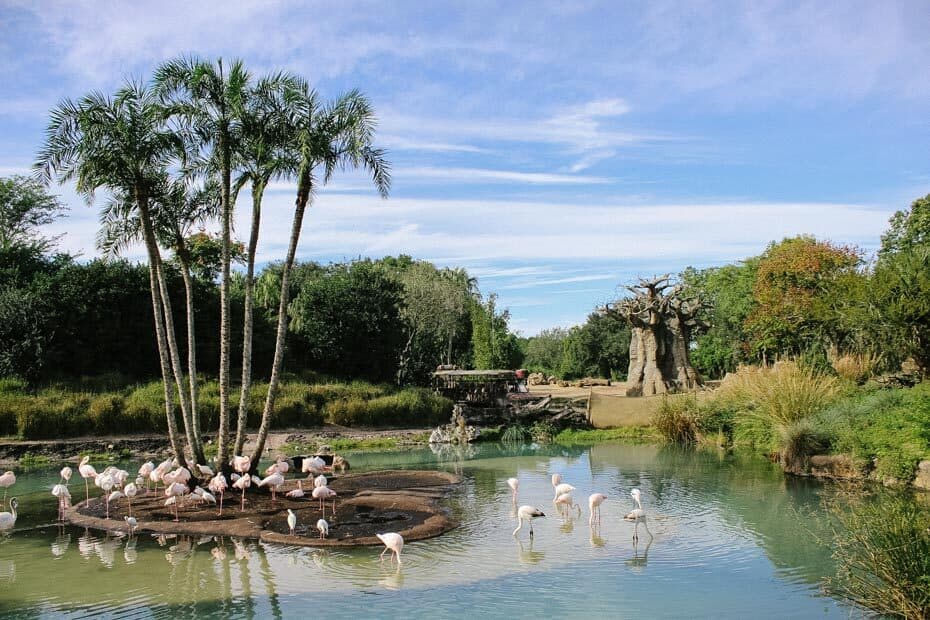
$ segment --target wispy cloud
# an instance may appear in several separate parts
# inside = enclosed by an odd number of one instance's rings
[[[602,177],[572,175],[552,173],[527,172],[473,168],[439,167],[424,167],[399,168],[394,174],[395,177],[406,178],[417,180],[427,179],[434,180],[453,180],[460,183],[499,182],[553,185],[578,184],[600,184],[609,183],[610,179]]]
[[[522,289],[575,283],[608,280],[612,280],[616,279],[616,274],[593,274],[591,275],[583,275],[561,278],[536,280],[538,279],[532,279],[518,282],[500,287],[502,289]]]

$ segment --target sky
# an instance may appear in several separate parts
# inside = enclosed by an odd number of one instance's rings
[[[0,175],[28,174],[44,135],[49,109],[63,98],[78,98],[94,90],[112,92],[128,79],[147,80],[160,62],[182,54],[241,59],[255,75],[284,69],[305,76],[326,99],[357,87],[370,98],[380,120],[375,143],[387,149],[394,173],[390,198],[380,199],[364,174],[344,172],[319,194],[305,221],[298,259],[324,262],[405,254],[443,266],[464,267],[511,312],[511,328],[528,337],[546,328],[579,325],[594,308],[614,299],[637,277],[722,265],[761,253],[770,242],[802,233],[874,251],[891,214],[930,191],[930,11],[924,1],[583,2],[439,2],[404,0],[388,2],[115,2],[2,0],[0,8]],[[63,235],[60,249],[93,259],[97,212],[69,187],[54,187],[71,211],[47,232]],[[294,187],[279,181],[266,196],[259,261],[282,260],[287,241]],[[248,194],[242,194],[237,215],[237,236],[248,237]],[[142,261],[141,247],[127,256]]]

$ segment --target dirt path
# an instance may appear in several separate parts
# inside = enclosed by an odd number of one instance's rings
[[[123,436],[90,436],[53,440],[0,440],[0,467],[15,467],[23,457],[27,455],[56,462],[78,461],[81,453],[128,453],[129,457],[146,459],[161,457],[168,453],[169,447],[166,435],[150,434]],[[401,442],[418,443],[418,438],[432,430],[428,428],[412,429],[374,429],[352,428],[335,425],[325,425],[321,427],[302,429],[282,429],[271,432],[266,443],[266,455],[270,457],[282,446],[290,443],[325,444],[334,439],[342,438],[355,439],[396,438]],[[244,452],[250,453],[254,447],[252,434]],[[206,441],[212,441],[213,435],[205,435]]]

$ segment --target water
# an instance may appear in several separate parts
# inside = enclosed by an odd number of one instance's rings
[[[228,539],[106,535],[55,525],[55,500],[48,491],[57,480],[57,469],[22,474],[13,490],[20,500],[20,516],[13,534],[0,537],[0,617],[285,618],[314,614],[335,616],[520,618],[527,617],[847,617],[858,612],[820,593],[819,581],[833,571],[828,548],[815,542],[830,532],[820,501],[833,487],[787,477],[763,459],[705,451],[605,443],[578,447],[526,446],[514,451],[495,445],[433,453],[430,449],[349,455],[354,471],[387,468],[435,468],[459,472],[466,481],[450,502],[463,526],[436,539],[407,543],[401,568],[378,560],[381,549],[315,550]],[[519,504],[537,504],[548,516],[534,522],[535,538],[531,543],[526,527],[515,540],[510,493],[505,481],[510,475],[520,478]],[[558,472],[577,489],[576,498],[583,506],[582,517],[560,517],[552,504],[551,472]],[[621,520],[632,507],[629,489],[640,487],[654,537],[651,542],[641,526],[638,545],[632,539],[632,525]],[[587,523],[587,495],[597,490],[610,496],[602,507],[602,525],[594,531]],[[71,480],[74,498],[83,496],[83,480]]]

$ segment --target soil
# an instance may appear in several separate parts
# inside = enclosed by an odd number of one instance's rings
[[[297,488],[298,478],[286,480],[274,501],[269,490],[252,488],[245,494],[245,511],[240,510],[241,492],[234,489],[225,495],[222,517],[217,506],[203,504],[188,496],[180,505],[178,523],[171,507],[166,507],[164,493],[153,491],[138,495],[132,502],[132,515],[139,521],[135,532],[144,532],[243,537],[284,544],[323,547],[381,544],[375,533],[398,532],[408,541],[437,536],[458,526],[442,502],[462,480],[457,476],[446,472],[404,470],[370,472],[330,477],[329,487],[337,492],[334,515],[332,501],[325,502],[325,518],[329,524],[329,537],[320,540],[316,526],[317,520],[324,516],[319,502],[308,495],[300,499],[287,498],[284,493]],[[126,497],[110,504],[108,519],[103,498],[99,497],[74,505],[66,511],[65,520],[75,525],[106,531],[128,530],[124,518],[130,514]],[[296,535],[291,535],[286,521],[288,508],[297,515]],[[312,488],[312,479],[301,479],[305,490]],[[80,489],[75,485],[74,498],[80,498]]]
[[[106,437],[92,436],[51,440],[0,440],[0,467],[15,467],[19,459],[27,454],[47,458],[55,462],[78,461],[80,454],[109,452],[118,453],[126,451],[134,458],[151,459],[163,459],[171,449],[165,434],[153,434],[149,435],[113,436]],[[294,442],[324,444],[335,438],[367,439],[391,437],[413,444],[417,443],[417,437],[430,432],[432,428],[414,429],[375,429],[353,428],[327,424],[322,427],[306,429],[284,429],[270,432],[267,440],[265,454],[271,457],[280,446]],[[244,453],[250,453],[255,446],[251,441],[247,441]],[[204,438],[209,442],[213,437],[207,433]]]

